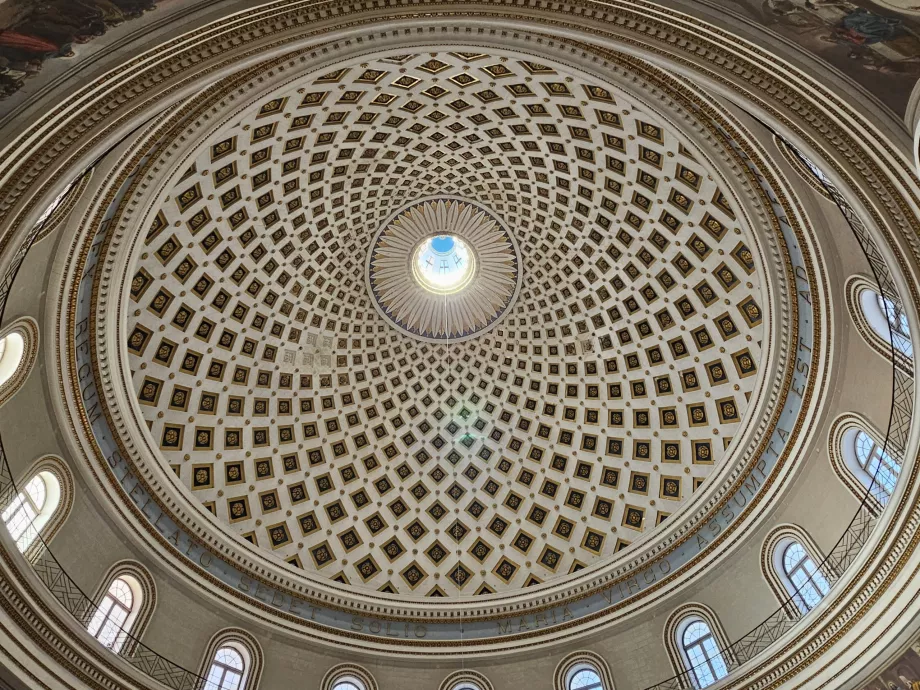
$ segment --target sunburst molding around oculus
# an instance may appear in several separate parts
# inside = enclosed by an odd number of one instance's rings
[[[373,303],[381,315],[402,331],[421,339],[437,341],[467,339],[495,326],[515,300],[521,283],[520,253],[512,234],[492,211],[477,203],[454,197],[443,196],[415,201],[396,212],[385,222],[369,248],[366,267],[366,278]],[[464,258],[452,257],[450,274],[440,273],[442,286],[425,276],[424,259],[430,263],[434,257],[431,252],[432,240],[440,237],[456,239],[464,252]],[[452,242],[451,253],[457,251]]]

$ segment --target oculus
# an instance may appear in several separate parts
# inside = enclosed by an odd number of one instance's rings
[[[386,221],[372,243],[368,253],[366,271],[368,290],[379,313],[401,331],[421,339],[432,341],[464,340],[490,330],[506,313],[516,297],[521,282],[520,257],[516,242],[502,221],[490,210],[478,203],[455,197],[434,197],[413,202],[399,210]]]
[[[460,238],[453,235],[437,235],[421,242],[415,252],[412,266],[414,279],[423,287],[431,292],[441,294],[450,294],[465,289],[475,274],[475,257],[468,245]]]

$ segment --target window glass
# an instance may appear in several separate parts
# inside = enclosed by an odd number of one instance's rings
[[[701,619],[696,619],[689,623],[685,629],[681,641],[686,660],[689,662],[691,674],[695,687],[700,688],[708,687],[729,673],[723,657],[719,650],[709,625]]]
[[[364,685],[358,679],[351,677],[343,678],[335,682],[332,687],[332,690],[365,690]]]
[[[18,333],[13,332],[1,339],[0,340],[0,385],[11,379],[19,367],[22,361],[25,347],[25,343],[22,336]]]
[[[890,334],[893,345],[904,354],[908,356],[912,355],[911,335],[906,314],[891,300],[880,294],[876,294],[878,306],[887,321],[891,332]]]
[[[87,630],[105,646],[117,653],[121,648],[127,636],[127,623],[135,604],[135,598],[130,586],[122,577],[114,579],[102,601],[93,616]]]
[[[858,465],[863,471],[868,482],[863,482],[872,486],[874,495],[886,504],[893,492],[901,469],[900,464],[893,458],[868,434],[861,430],[855,436],[855,452]]]
[[[783,556],[783,569],[788,579],[788,583],[792,588],[792,594],[800,610],[805,613],[814,608],[829,591],[829,583],[805,548],[798,542],[794,541],[786,547]]]
[[[584,667],[577,670],[571,676],[568,686],[568,690],[594,690],[603,687],[600,677],[596,670],[592,667]]]
[[[234,648],[228,646],[219,648],[216,652],[206,677],[205,690],[239,690],[242,680],[245,667],[242,655]]]
[[[29,480],[24,488],[13,500],[0,516],[21,552],[25,552],[38,535],[41,525],[37,519],[42,514],[48,515],[57,507],[47,502],[48,488],[45,481],[57,481],[48,473],[39,473]]]

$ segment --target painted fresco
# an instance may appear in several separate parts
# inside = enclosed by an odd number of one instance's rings
[[[878,0],[884,4],[861,0],[712,0],[723,6],[769,28],[822,58],[866,88],[899,114],[904,114],[912,88],[920,76],[920,0]],[[73,57],[79,45],[102,35],[110,28],[139,18],[146,12],[171,0],[0,0],[0,99],[18,91],[29,77],[39,73],[46,60]]]
[[[864,686],[861,690],[920,690],[920,641],[914,643],[908,651],[889,668]]]
[[[719,4],[765,26],[823,59],[871,92],[901,116],[905,111],[910,94],[920,74],[920,0],[890,0],[884,5],[862,0],[714,0]]]
[[[78,45],[103,35],[107,30],[124,22],[136,19],[155,7],[157,0],[0,0],[0,99],[7,97],[22,88],[28,78],[40,72],[45,61],[54,58],[69,58],[74,56]]]

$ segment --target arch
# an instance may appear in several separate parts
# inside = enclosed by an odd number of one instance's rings
[[[711,608],[702,604],[690,603],[677,608],[666,621],[664,634],[666,647],[676,674],[687,678],[690,686],[699,689],[708,687],[726,676],[734,666],[734,658],[731,654],[727,636],[717,616]]]
[[[88,613],[86,624],[89,632],[114,652],[127,655],[131,653],[144,632],[151,619],[156,603],[156,588],[154,580],[147,569],[137,561],[124,560],[116,563],[106,572],[92,599],[98,607]],[[116,596],[125,592],[111,592],[117,581],[123,582],[127,588],[130,601],[123,619],[119,621],[116,614],[125,608],[125,596]]]
[[[819,600],[827,594],[831,585],[836,579],[836,573],[830,572],[826,566],[821,566],[825,559],[825,555],[807,531],[797,525],[785,524],[776,527],[766,536],[761,553],[761,565],[763,574],[778,600],[786,605],[786,613],[793,619],[805,614],[816,604],[815,597]],[[812,574],[812,587],[801,587],[801,579],[792,575],[794,566],[809,568],[806,562],[788,563],[792,545],[798,545],[815,568]]]
[[[563,658],[556,667],[554,674],[554,690],[560,690],[614,690],[614,685],[610,669],[605,659],[596,653],[588,651],[576,651]],[[597,681],[593,681],[588,675],[592,673],[597,676]]]
[[[207,679],[205,687],[209,690],[255,690],[258,686],[264,663],[264,656],[257,640],[250,633],[238,628],[229,628],[220,631],[213,636],[209,642],[199,670],[199,675]],[[230,682],[235,680],[235,685]]]
[[[494,687],[486,676],[478,672],[470,670],[460,670],[449,674],[442,682],[439,687],[439,690],[494,690]]]
[[[3,510],[0,517],[20,550],[28,559],[33,560],[40,554],[44,544],[52,539],[68,516],[73,505],[74,487],[72,473],[58,456],[47,455],[36,461],[25,475],[23,480],[17,483],[18,493]]]
[[[857,274],[849,278],[845,285],[846,304],[851,317],[860,334],[871,348],[890,362],[894,353],[894,363],[904,371],[912,375],[913,369],[913,350],[909,328],[904,311],[888,298],[881,295],[875,281],[868,277]]]
[[[0,406],[6,403],[14,394],[20,390],[34,367],[37,357],[39,342],[39,328],[37,323],[32,317],[21,317],[0,331]]]
[[[364,668],[355,664],[339,664],[328,670],[321,682],[321,690],[378,690],[378,686],[372,675]]]
[[[846,413],[837,418],[832,425],[829,436],[829,455],[833,469],[844,484],[858,500],[862,500],[869,491],[869,499],[877,509],[887,504],[893,492],[903,464],[898,449],[884,447],[885,435],[860,414]]]

